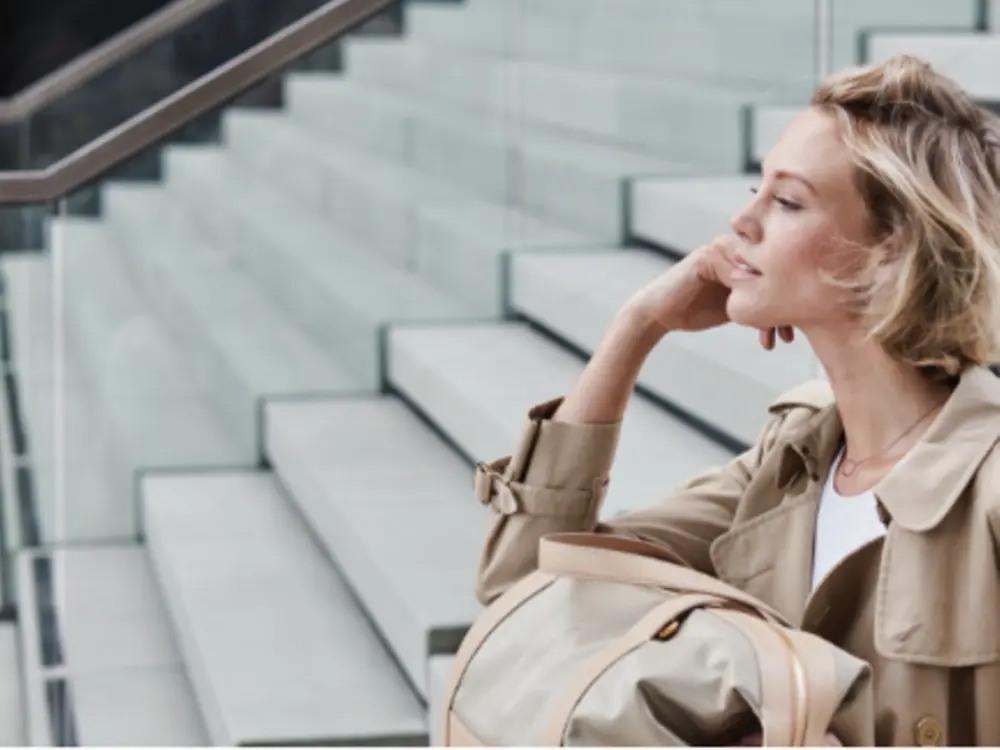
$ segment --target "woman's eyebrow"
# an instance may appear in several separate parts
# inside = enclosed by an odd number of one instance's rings
[[[819,194],[815,188],[804,176],[787,170],[779,170],[774,173],[775,179],[788,179],[795,180],[801,183],[810,191],[815,195]]]

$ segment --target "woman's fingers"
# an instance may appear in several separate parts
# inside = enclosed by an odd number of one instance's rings
[[[759,333],[759,337],[761,345],[765,350],[772,351],[775,345],[775,328],[768,328],[766,329],[761,329]]]
[[[774,350],[777,339],[780,335],[781,340],[787,343],[791,343],[794,339],[794,328],[787,326],[783,326],[776,328],[759,329],[759,338],[761,346],[769,351]]]

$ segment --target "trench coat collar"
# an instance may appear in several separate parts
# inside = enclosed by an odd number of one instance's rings
[[[972,480],[980,465],[1000,437],[1000,380],[987,368],[975,367],[967,370],[940,412],[921,439],[874,489],[874,494],[889,517],[901,527],[914,532],[931,531],[942,521]],[[826,475],[843,438],[843,426],[828,385],[810,384],[790,392],[772,407],[773,412],[798,405],[813,408],[816,412],[789,434],[784,442],[777,480],[782,491],[803,472],[818,480]]]

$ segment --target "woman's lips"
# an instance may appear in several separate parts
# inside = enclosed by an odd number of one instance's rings
[[[736,254],[733,259],[735,267],[731,274],[732,280],[743,280],[757,278],[763,275],[761,272],[749,263],[741,255]]]

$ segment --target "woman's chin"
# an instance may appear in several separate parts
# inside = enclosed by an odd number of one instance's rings
[[[759,329],[763,329],[777,326],[777,316],[760,304],[754,304],[754,300],[734,295],[729,298],[727,305],[727,314],[731,322],[741,326]]]

